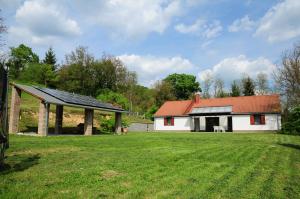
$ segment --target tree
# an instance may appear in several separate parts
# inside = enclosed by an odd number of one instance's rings
[[[277,89],[280,93],[285,106],[285,109],[288,110],[300,104],[300,43],[296,43],[298,44],[295,44],[293,49],[285,51],[282,57],[282,59],[281,63],[277,68],[274,74],[275,81],[276,83],[276,87]]]
[[[255,86],[253,80],[248,76],[247,76],[242,79],[243,91],[243,95],[246,96],[251,96],[255,95]]]
[[[291,109],[291,110],[282,126],[282,132],[288,134],[300,134],[300,107],[299,105],[295,107]]]
[[[47,87],[50,86],[52,87],[56,81],[56,75],[54,71],[52,70],[52,66],[47,64],[41,63],[29,63],[28,65],[23,71],[20,76],[20,79],[24,81],[37,83],[42,84]]]
[[[214,96],[218,98],[226,97],[227,95],[224,90],[224,81],[220,78],[216,78],[214,82]]]
[[[33,52],[31,48],[23,44],[21,44],[17,47],[11,47],[10,50],[10,59],[9,59],[7,64],[9,68],[9,73],[11,77],[16,79],[19,78],[20,74],[29,63],[39,63],[39,59],[38,55]]]
[[[56,62],[57,62],[55,54],[51,46],[45,54],[45,60],[44,58],[43,63],[47,64],[51,66],[52,66],[52,70],[55,71],[57,66],[56,67]]]
[[[241,90],[239,85],[236,80],[234,80],[231,85],[231,93],[230,93],[232,97],[236,97],[241,95]]]
[[[267,74],[261,72],[259,73],[258,73],[256,78],[257,94],[259,95],[263,95],[268,93],[269,92],[268,79]]]
[[[211,97],[210,91],[214,80],[213,81],[213,76],[211,74],[207,73],[204,77],[203,84],[203,98],[207,99]]]
[[[176,74],[172,74],[165,78],[163,81],[168,82],[172,87],[173,92],[176,98],[179,100],[189,99],[195,92],[201,91],[200,86],[200,84],[196,81],[196,77],[192,75],[184,74],[178,74],[174,73]]]
[[[157,81],[154,86],[155,94],[154,93],[155,99],[155,103],[157,107],[160,107],[165,101],[170,100],[175,100],[176,98],[175,94],[174,96],[173,88],[170,84],[169,82],[165,81]]]
[[[2,42],[2,34],[5,33],[6,33],[7,29],[7,28],[4,23],[4,19],[0,16],[0,47],[5,44]],[[0,8],[0,13],[2,11]]]
[[[93,72],[93,68],[95,61],[94,57],[88,52],[87,48],[80,46],[70,53],[66,55],[65,65],[62,66],[58,72],[59,85],[58,85],[60,89],[85,95],[90,95],[95,96],[97,91],[95,88],[95,73]]]
[[[127,98],[123,95],[119,93],[118,93],[108,90],[105,91],[96,97],[98,98],[97,99],[103,102],[105,102],[113,104],[113,105],[122,107],[123,109],[128,110],[129,106],[129,102]]]

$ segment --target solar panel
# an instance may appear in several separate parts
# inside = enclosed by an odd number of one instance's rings
[[[65,101],[63,102],[68,103],[76,105],[90,106],[100,108],[110,109],[119,110],[123,110],[123,109],[113,106],[112,104],[106,103],[101,102],[92,97],[88,96],[81,95],[67,92],[53,89],[36,87],[35,88],[60,100]]]

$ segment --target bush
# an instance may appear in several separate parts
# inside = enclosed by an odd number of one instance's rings
[[[106,133],[110,133],[114,132],[115,128],[115,117],[110,116],[109,118],[107,117],[102,116],[100,120],[100,123],[101,131]],[[129,122],[124,118],[122,118],[122,122],[121,126],[124,128],[127,128],[129,126]]]
[[[282,128],[282,133],[287,134],[296,134],[300,135],[300,106],[299,106],[295,108],[289,113],[289,114],[286,121],[283,123]]]
[[[110,132],[108,133],[114,132],[115,121],[114,117],[108,117],[110,118],[105,117],[101,117],[100,123],[101,131],[106,133]]]

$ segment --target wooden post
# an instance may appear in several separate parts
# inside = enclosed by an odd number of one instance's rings
[[[84,135],[92,135],[93,131],[93,122],[94,110],[92,109],[85,109],[84,125]]]
[[[56,113],[55,128],[55,134],[61,134],[62,132],[63,115],[63,106],[61,105],[56,105]]]
[[[48,134],[48,129],[49,113],[49,109],[50,105],[41,101],[40,104],[39,110],[38,127],[38,135],[43,136],[47,136]]]
[[[19,125],[20,106],[21,102],[21,90],[18,88],[14,86],[12,86],[12,90],[11,107],[10,111],[9,128],[9,133],[17,133]]]
[[[119,112],[115,112],[115,132],[116,134],[120,134],[121,132],[121,113]]]

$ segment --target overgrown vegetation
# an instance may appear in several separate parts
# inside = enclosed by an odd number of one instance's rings
[[[78,136],[40,137],[18,136],[11,136],[11,148],[7,151],[6,168],[0,171],[0,198],[61,198],[215,198],[300,198],[300,137],[280,134],[236,134],[158,133],[131,133],[125,136],[116,136],[112,135],[88,137]]]

